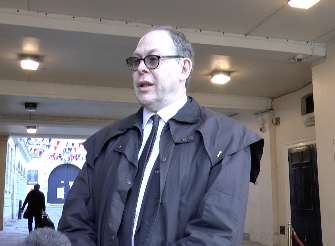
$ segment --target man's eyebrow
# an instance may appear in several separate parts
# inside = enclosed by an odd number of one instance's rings
[[[155,48],[153,49],[151,49],[147,51],[145,55],[151,54],[156,52],[159,50]],[[141,57],[142,54],[137,53],[139,52],[134,51],[133,55],[136,56]]]

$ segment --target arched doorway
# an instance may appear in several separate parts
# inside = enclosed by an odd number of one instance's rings
[[[62,164],[58,166],[50,173],[48,180],[48,186],[47,201],[48,203],[57,204],[63,204],[72,185],[80,170],[81,169],[72,164]]]

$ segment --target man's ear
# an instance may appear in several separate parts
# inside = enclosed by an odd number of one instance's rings
[[[180,79],[183,80],[187,80],[188,76],[189,77],[192,70],[192,65],[193,67],[192,60],[188,58],[183,58],[182,61],[182,65],[180,75]]]

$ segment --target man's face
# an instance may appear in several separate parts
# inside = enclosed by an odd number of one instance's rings
[[[174,102],[182,96],[186,95],[185,80],[183,80],[181,74],[183,70],[182,59],[169,59],[161,58],[157,68],[151,70],[147,68],[142,60],[137,70],[132,73],[134,90],[139,103],[148,109],[155,112]],[[142,58],[148,55],[156,55],[160,56],[173,55],[177,55],[175,46],[168,32],[161,30],[155,30],[157,31],[152,31],[144,35],[140,40],[133,54],[137,57]]]

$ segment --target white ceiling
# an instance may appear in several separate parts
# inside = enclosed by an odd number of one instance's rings
[[[253,113],[270,108],[271,99],[286,94],[304,86],[312,81],[311,68],[313,63],[323,58],[326,53],[326,47],[335,40],[335,1],[323,0],[309,10],[299,10],[288,7],[286,0],[255,0],[251,1],[237,0],[232,1],[224,0],[147,1],[81,0],[60,0],[56,1],[44,0],[1,0],[0,8],[0,132],[12,134],[23,134],[25,124],[37,122],[40,128],[40,134],[87,136],[102,126],[136,111],[138,106],[131,92],[132,82],[124,60],[134,50],[139,36],[152,25],[171,25],[183,29],[193,43],[196,52],[195,67],[189,92],[203,104],[216,110],[230,114],[241,113]],[[18,68],[17,54],[22,53],[23,42],[30,36],[39,42],[38,54],[43,56],[42,68],[34,73],[24,72]],[[233,70],[231,82],[223,86],[215,86],[209,83],[209,74],[215,69]],[[38,110],[30,120],[22,105],[26,101],[35,101],[39,103]],[[301,53],[304,61],[297,63],[291,59]]]

